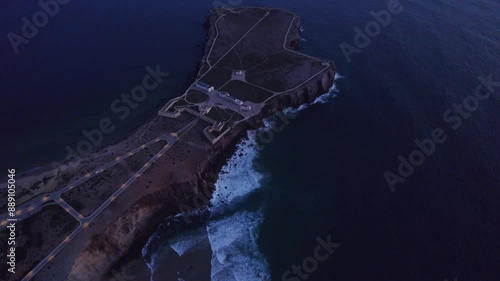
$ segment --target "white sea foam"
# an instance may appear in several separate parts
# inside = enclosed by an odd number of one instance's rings
[[[156,268],[155,263],[157,257],[159,253],[160,252],[154,251],[150,251],[150,245],[156,238],[157,240],[157,235],[155,232],[148,240],[148,241],[141,251],[143,257],[145,257],[145,261],[151,273],[150,277],[150,281],[154,281],[153,278],[154,273]],[[149,252],[151,252],[151,257],[150,255],[149,261],[146,257]]]
[[[316,98],[313,102],[304,104],[299,107],[296,109],[291,107],[287,108],[283,111],[283,113],[288,114],[297,114],[302,111],[308,108],[312,105],[317,104],[323,104],[331,102],[332,100],[336,98],[339,91],[336,84],[334,83],[332,87],[330,88],[328,92]],[[336,73],[335,76],[334,80],[337,81],[344,78],[345,77],[340,74]]]
[[[191,231],[187,233],[182,233],[182,235],[173,238],[169,241],[172,249],[180,256],[184,256],[185,254],[197,249],[203,247],[203,244],[206,240],[206,234],[204,229],[196,229],[198,230]]]
[[[339,73],[336,73],[334,78],[335,80],[336,81],[340,79],[344,79],[346,77]]]
[[[241,281],[270,280],[270,271],[266,260],[260,251],[257,242],[260,226],[263,222],[264,216],[262,209],[252,211],[235,209],[235,204],[261,187],[261,181],[266,177],[255,169],[254,162],[258,155],[256,136],[258,129],[247,132],[247,137],[237,145],[237,150],[222,169],[218,179],[209,210],[212,216],[205,229],[183,233],[169,241],[172,248],[180,256],[200,247],[207,236],[212,250],[211,267],[211,281]],[[296,114],[314,104],[330,102],[339,92],[335,85],[327,93],[317,98],[314,102],[303,105],[297,109],[289,108],[284,110],[285,114],[289,113]],[[148,266],[153,273],[156,256],[156,252],[151,257]],[[268,130],[272,125],[272,119],[265,119],[264,127],[258,130]],[[336,73],[335,81],[344,77]],[[225,215],[229,209],[231,215]],[[143,251],[145,257],[144,249],[148,248],[146,244]]]
[[[257,240],[260,226],[263,220],[263,210],[253,212],[245,211],[239,211],[228,217],[210,221],[207,226],[207,231],[212,251],[212,263],[211,277],[212,281],[237,281],[270,280],[269,268],[266,259],[259,251]],[[245,197],[260,187],[264,175],[255,169],[254,162],[258,155],[256,137],[257,131],[248,131],[248,138],[240,142],[235,153],[223,168],[216,185],[216,190],[213,197],[211,210],[213,214],[219,213],[236,201]],[[339,92],[335,85],[327,93],[319,97],[312,103],[303,105],[297,109],[286,109],[284,113],[298,113],[314,104],[330,102]],[[272,127],[273,118],[264,120],[264,127],[259,130],[266,130]],[[337,74],[335,80],[344,78]]]
[[[232,281],[269,280],[269,268],[264,257],[260,252],[256,241],[259,229],[263,219],[263,212],[259,210],[254,212],[246,211],[239,211],[229,216],[211,220],[206,227],[213,254],[212,258],[211,281]],[[256,131],[249,131],[247,138],[239,143],[236,151],[223,168],[215,185],[216,189],[213,197],[211,211],[214,215],[219,214],[247,196],[260,187],[264,175],[256,170],[253,163],[258,155],[255,137]]]
[[[258,155],[256,147],[257,144],[255,138],[256,131],[249,131],[246,138],[237,145],[237,149],[236,151],[223,168],[215,185],[216,189],[211,200],[212,207],[210,209],[211,213],[221,212],[227,204],[231,204],[232,202],[249,194],[256,189],[260,187],[260,182],[265,176],[255,170],[253,163]]]
[[[269,267],[257,244],[257,240],[260,226],[263,220],[263,210],[252,212],[242,211],[216,221],[212,221],[208,224],[207,229],[209,240],[213,250],[211,265],[211,281],[241,281],[270,280]]]

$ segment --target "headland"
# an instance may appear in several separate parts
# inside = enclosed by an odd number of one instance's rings
[[[55,169],[42,169],[37,173],[18,178],[18,216],[17,267],[14,276],[4,276],[9,280],[109,280],[135,257],[140,256],[140,250],[165,217],[192,211],[203,206],[196,200],[201,196],[210,196],[217,173],[234,151],[234,147],[246,134],[248,130],[261,127],[264,119],[289,107],[296,107],[312,101],[329,90],[334,83],[335,67],[334,62],[316,58],[297,52],[300,40],[300,18],[295,14],[279,9],[251,8],[211,10],[207,18],[208,35],[200,68],[194,82],[184,93],[161,108],[157,117],[137,129],[123,140],[84,157],[73,159]],[[1,214],[0,231],[7,233],[5,221],[7,214]],[[0,265],[1,274],[7,271],[3,255]],[[0,202],[4,208],[7,202]]]

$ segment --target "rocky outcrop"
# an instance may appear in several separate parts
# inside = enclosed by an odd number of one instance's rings
[[[203,161],[199,162],[191,178],[178,181],[175,177],[169,180],[169,184],[160,191],[141,198],[133,207],[128,209],[121,217],[109,226],[104,233],[94,236],[91,243],[84,252],[80,254],[73,266],[69,275],[69,280],[112,280],[110,272],[118,269],[127,261],[128,257],[139,255],[141,249],[151,235],[166,216],[172,216],[184,211],[196,208],[208,200],[213,187],[210,183],[215,182],[216,176],[229,157],[233,154],[237,143],[245,136],[247,130],[261,127],[264,119],[283,110],[288,107],[298,107],[303,104],[311,102],[319,96],[329,91],[333,84],[335,73],[335,64],[330,61],[330,67],[300,87],[295,90],[281,94],[268,102],[259,114],[234,128],[206,152]],[[300,20],[297,18],[288,37],[288,48],[297,48],[300,41]],[[214,25],[216,18],[212,12],[208,19],[208,37],[205,48],[205,54],[207,54],[216,35]]]

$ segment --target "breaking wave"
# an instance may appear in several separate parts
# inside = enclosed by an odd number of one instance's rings
[[[205,231],[202,229],[198,229],[184,233],[180,236],[176,236],[169,241],[171,247],[179,256],[183,256],[188,253],[202,247],[206,239],[205,237]]]
[[[260,252],[257,241],[261,225],[264,219],[264,214],[261,206],[251,210],[241,207],[241,202],[258,189],[262,187],[262,182],[266,176],[255,168],[254,162],[260,154],[256,137],[260,130],[268,130],[274,121],[270,118],[264,121],[264,128],[247,132],[247,137],[238,143],[236,151],[223,168],[215,184],[216,188],[208,208],[210,215],[206,227],[183,232],[168,241],[172,249],[180,256],[203,246],[207,236],[212,251],[211,264],[211,281],[240,281],[271,280],[269,266],[264,255]],[[282,112],[286,114],[297,114],[315,104],[326,104],[336,97],[339,91],[335,85],[330,90],[311,103],[303,105],[296,109],[288,108]],[[155,261],[158,253],[151,253],[155,247],[149,247],[149,241],[143,250],[143,257],[149,257],[148,266],[153,274],[155,268]],[[343,76],[336,74],[335,81],[343,78]]]
[[[264,219],[262,208],[255,211],[239,210],[229,216],[216,220],[211,220],[206,227],[212,251],[211,274],[212,281],[237,281],[270,280],[270,271],[266,260],[260,251],[257,242],[260,226]],[[232,208],[238,202],[262,186],[261,182],[266,176],[254,168],[254,162],[259,154],[256,136],[259,130],[267,130],[272,124],[272,118],[264,120],[264,127],[258,130],[248,131],[248,137],[238,144],[237,150],[224,166],[217,182],[210,210],[214,217]],[[303,105],[297,109],[287,108],[283,113],[298,113],[314,104],[323,104],[329,102],[336,97],[339,91],[335,85],[328,91],[311,103]],[[344,77],[336,74],[335,81]]]
[[[337,95],[340,91],[337,86],[335,82],[332,87],[330,88],[328,92],[316,98],[313,102],[304,104],[302,105],[298,108],[297,109],[289,107],[284,110],[283,113],[288,114],[298,114],[299,112],[304,110],[315,104],[323,104],[331,102],[331,101],[337,97]],[[340,74],[336,73],[334,79],[336,81],[338,81],[345,78]]]
[[[230,281],[270,280],[269,267],[264,256],[260,253],[257,243],[258,234],[263,218],[262,210],[255,211],[239,210],[235,205],[261,186],[261,181],[266,177],[255,169],[254,162],[258,155],[257,144],[255,138],[256,131],[248,131],[248,137],[239,143],[236,151],[223,168],[215,185],[216,187],[210,209],[213,217],[222,217],[218,219],[211,219],[206,228],[212,250],[211,271],[211,281]],[[230,209],[232,210],[229,216],[222,215]]]
[[[212,248],[211,273],[211,281],[237,281],[270,280],[270,276],[269,267],[264,256],[260,251],[257,242],[259,230],[263,220],[263,210],[253,212],[245,211],[237,212],[231,216],[216,221],[212,221],[208,224],[207,229],[209,240]]]

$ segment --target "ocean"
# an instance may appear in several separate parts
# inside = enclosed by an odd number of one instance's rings
[[[284,113],[297,115],[264,146],[258,145],[260,135],[274,128],[270,119],[265,128],[250,133],[223,169],[210,207],[203,211],[210,216],[202,226],[168,235],[156,232],[149,241],[162,247],[143,247],[144,259],[155,273],[168,266],[169,255],[185,256],[201,247],[210,248],[210,280],[292,280],[393,281],[500,280],[500,112],[500,90],[494,81],[499,81],[500,43],[500,2],[492,0],[441,0],[401,1],[401,12],[392,15],[390,22],[360,47],[356,42],[356,27],[362,30],[374,19],[373,13],[388,9],[388,0],[361,1],[291,0],[265,1],[243,0],[228,2],[242,6],[280,7],[301,14],[303,31],[300,51],[310,55],[335,60],[338,72],[334,88],[313,103],[298,110],[289,109]],[[130,130],[152,117],[167,100],[182,93],[196,72],[206,34],[203,25],[206,11],[214,7],[213,1],[88,1],[68,2],[28,44],[20,44],[17,56],[6,36],[0,43],[0,90],[4,99],[1,154],[2,168],[30,169],[66,157],[66,146],[75,147],[84,137],[82,130],[92,130],[101,118],[110,117],[117,129],[103,138],[103,145],[118,140]],[[111,109],[111,103],[142,81],[146,66],[158,65],[171,75],[122,121]],[[20,31],[23,16],[31,17],[39,8],[36,0],[0,4],[3,34]],[[341,46],[354,46],[357,50],[347,57]],[[188,272],[179,272],[178,280],[190,280]],[[324,247],[325,241],[335,243],[335,249]],[[155,281],[163,281],[162,276],[153,276]],[[318,258],[318,245],[323,256]]]

